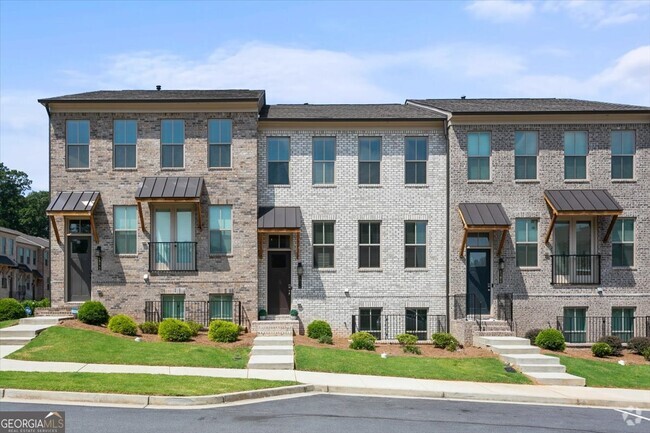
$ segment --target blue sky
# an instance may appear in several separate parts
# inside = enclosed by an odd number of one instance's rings
[[[650,106],[650,1],[592,1],[316,2],[90,2],[37,2],[0,0],[0,158],[7,166],[28,172],[35,190],[48,188],[47,114],[35,99],[101,89],[153,89],[158,83],[166,89],[247,88],[266,89],[268,103],[402,102],[407,98],[466,97],[570,97]]]

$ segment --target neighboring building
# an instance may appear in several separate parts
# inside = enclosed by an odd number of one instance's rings
[[[38,300],[49,297],[49,244],[48,240],[24,234],[18,231],[0,227],[0,298],[11,297],[21,300]]]
[[[602,335],[615,334],[626,340],[635,335],[650,335],[650,250],[646,243],[650,236],[650,108],[625,105],[563,99],[429,99],[408,101],[414,106],[427,107],[448,117],[450,164],[449,178],[450,220],[449,269],[452,329],[463,337],[463,325],[473,323],[452,320],[483,315],[513,319],[518,336],[533,328],[559,327],[571,342],[594,342]]]

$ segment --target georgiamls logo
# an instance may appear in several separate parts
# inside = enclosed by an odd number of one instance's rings
[[[650,418],[642,416],[642,410],[640,409],[629,407],[624,410],[616,409],[617,411],[621,412],[623,420],[626,424],[628,426],[632,427],[641,424],[642,420],[650,421]]]

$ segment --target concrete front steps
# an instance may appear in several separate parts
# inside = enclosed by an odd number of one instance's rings
[[[54,325],[58,324],[60,320],[64,320],[72,317],[64,316],[66,317],[33,317],[20,319],[19,324],[6,328],[0,329],[0,345],[5,346],[22,346],[26,344],[39,334],[43,330]]]
[[[277,315],[275,316],[268,316],[267,320],[262,320],[252,321],[251,326],[251,331],[259,336],[291,336],[299,334],[299,328],[300,324],[298,320],[293,319],[288,315]]]
[[[254,341],[248,365],[249,370],[250,369],[294,370],[294,364],[293,336],[257,336]]]
[[[531,345],[529,339],[510,336],[474,336],[474,345],[481,347],[486,347],[498,354],[502,360],[515,366],[524,374],[539,383],[545,385],[554,385],[585,386],[586,382],[584,378],[568,374],[567,375],[565,366],[561,365],[559,358],[540,354],[539,348]]]
[[[482,328],[479,328],[478,324],[474,324],[472,331],[472,336],[514,336],[514,332],[510,328],[510,327],[506,321],[487,318],[481,322]]]

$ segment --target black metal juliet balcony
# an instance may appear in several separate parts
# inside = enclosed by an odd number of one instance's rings
[[[601,255],[552,255],[552,284],[565,285],[595,285],[600,284],[601,278]]]
[[[150,242],[149,247],[149,271],[163,272],[168,271],[197,271],[197,253],[196,242]]]

